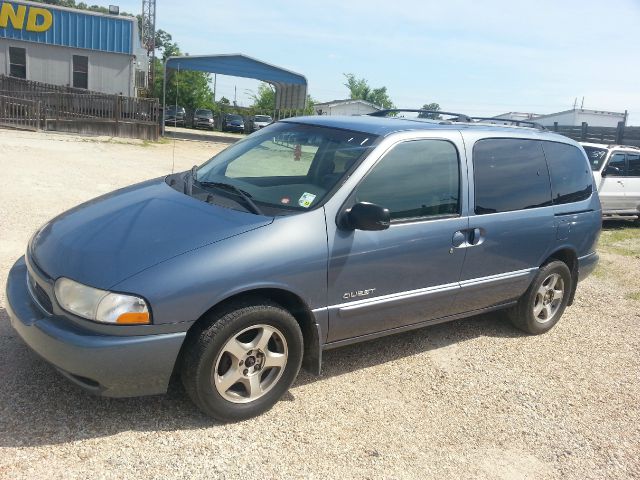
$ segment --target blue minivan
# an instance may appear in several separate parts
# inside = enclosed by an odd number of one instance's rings
[[[173,373],[178,374],[193,402],[207,414],[226,422],[255,416],[271,407],[289,389],[301,366],[319,375],[323,350],[489,311],[503,310],[515,326],[533,335],[550,331],[573,300],[578,282],[594,270],[598,257],[595,250],[601,226],[601,208],[588,160],[581,146],[568,138],[536,128],[493,125],[462,118],[447,121],[374,116],[340,117],[314,116],[279,121],[241,140],[199,167],[125,188],[82,204],[45,224],[31,237],[25,255],[11,268],[6,289],[10,321],[23,341],[70,380],[96,394],[117,397],[165,393]]]

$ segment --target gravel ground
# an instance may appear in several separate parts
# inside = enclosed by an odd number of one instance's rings
[[[602,264],[595,274],[580,285],[574,306],[568,309],[559,325],[546,335],[535,337],[520,334],[494,314],[450,323],[327,352],[322,376],[318,378],[302,373],[289,393],[266,415],[240,423],[222,426],[199,414],[177,384],[164,396],[129,399],[102,399],[83,393],[30,352],[9,328],[3,287],[0,291],[0,478],[243,478],[360,478],[571,479],[640,478],[640,250],[640,229],[617,222],[603,235]],[[4,286],[9,267],[24,251],[29,236],[45,221],[82,201],[134,182],[171,171],[173,143],[149,144],[36,133],[0,132],[0,285]],[[180,141],[175,145],[176,171],[203,161],[225,145]]]

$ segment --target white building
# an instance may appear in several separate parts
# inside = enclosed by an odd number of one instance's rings
[[[552,127],[556,121],[558,125],[579,126],[584,122],[593,127],[617,127],[618,122],[626,122],[626,113],[581,109],[573,109],[548,115],[540,115],[534,120],[538,123],[546,127]]]
[[[335,100],[330,102],[320,103],[316,103],[314,106],[314,110],[317,115],[362,115],[371,113],[382,110],[381,108],[367,101],[356,99],[348,99],[344,100]]]
[[[513,120],[520,121],[533,121],[542,115],[532,113],[520,112],[508,112],[494,117],[492,117],[498,119]]]
[[[619,121],[626,122],[626,113],[596,110],[578,109],[577,108],[556,113],[545,115],[521,112],[510,112],[493,117],[497,119],[528,121],[534,121],[546,127],[553,127],[556,122],[560,126],[581,126],[584,121],[590,126],[597,127],[617,127]]]
[[[136,17],[103,14],[22,0],[15,0],[11,2],[0,2],[0,75],[64,86],[68,86],[111,94],[136,96],[136,87],[145,87],[148,62],[146,51],[141,48]]]

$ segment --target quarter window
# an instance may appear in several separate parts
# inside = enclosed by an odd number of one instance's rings
[[[449,142],[441,140],[416,140],[402,143],[396,146],[381,159],[357,188],[355,198],[356,202],[369,202],[377,204],[390,210],[392,220],[398,220],[446,215],[455,215],[460,213],[460,200],[459,189],[460,179],[458,154],[454,145]]]
[[[26,48],[9,47],[9,52],[10,76],[19,78],[26,79]]]
[[[634,177],[640,177],[640,154],[627,154],[628,168],[627,172],[627,176]]]
[[[553,142],[543,142],[543,148],[550,171],[554,204],[562,204],[580,201],[589,198],[592,192],[592,172],[581,151],[577,148],[571,145]]]
[[[475,214],[486,214],[542,207],[551,205],[551,192],[548,168],[545,159],[541,143],[535,140],[513,139],[487,139],[476,142],[473,151],[474,177],[475,187]]]
[[[76,88],[88,89],[88,57],[86,56],[73,55],[73,86]]]

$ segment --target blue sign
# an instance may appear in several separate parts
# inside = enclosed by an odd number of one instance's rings
[[[54,45],[116,53],[133,54],[134,19],[129,19],[122,17],[93,14],[77,10],[58,8],[48,5],[4,1],[0,0],[0,38],[12,39]]]

